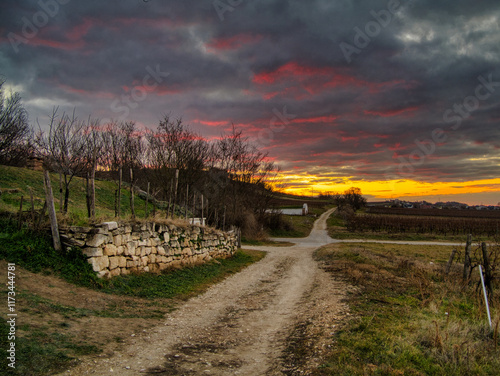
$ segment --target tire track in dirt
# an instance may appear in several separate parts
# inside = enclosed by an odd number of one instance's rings
[[[207,292],[184,303],[175,311],[166,316],[164,324],[129,339],[123,351],[117,352],[107,358],[85,358],[80,365],[60,375],[211,375],[249,375],[284,374],[286,359],[283,355],[288,343],[288,338],[300,320],[311,319],[326,312],[340,313],[342,304],[335,304],[326,311],[322,302],[327,293],[331,297],[332,291],[324,289],[324,284],[330,285],[331,277],[327,277],[312,258],[313,251],[320,246],[330,242],[325,230],[329,211],[320,217],[308,238],[294,240],[300,242],[292,247],[252,247],[267,251],[268,255],[262,260],[248,267],[241,272],[210,288]],[[313,314],[312,309],[321,311]]]

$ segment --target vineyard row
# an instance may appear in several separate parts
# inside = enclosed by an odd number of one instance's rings
[[[356,215],[351,217],[346,220],[347,231],[358,232],[370,231],[374,232],[431,234],[450,235],[465,235],[470,234],[492,236],[499,234],[500,230],[500,219],[470,218],[450,218],[428,217],[416,217],[385,215]]]

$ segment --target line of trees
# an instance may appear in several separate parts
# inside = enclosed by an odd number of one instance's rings
[[[121,216],[120,199],[125,181],[132,192],[140,192],[146,200],[165,210],[165,215],[186,215],[189,207],[189,216],[201,216],[202,209],[209,224],[220,227],[237,226],[248,232],[257,231],[263,221],[272,196],[272,182],[278,171],[277,166],[243,136],[242,132],[233,128],[230,132],[210,141],[193,131],[180,120],[165,115],[154,130],[141,129],[133,122],[112,122],[105,125],[90,117],[84,120],[78,119],[75,114],[62,112],[56,107],[46,122],[38,123],[36,131],[31,128],[18,93],[6,98],[0,90],[0,163],[23,165],[21,159],[30,156],[42,159],[45,168],[60,174],[60,185],[63,191],[61,208],[64,213],[68,212],[72,184],[75,176],[86,178],[88,216],[95,219],[95,178],[100,178],[117,181],[117,216]],[[132,215],[136,214],[131,201]]]

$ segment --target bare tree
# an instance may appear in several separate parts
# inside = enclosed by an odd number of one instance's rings
[[[28,141],[32,131],[28,123],[28,115],[22,104],[20,95],[16,92],[6,96],[3,90],[4,80],[0,78],[0,162],[5,163],[11,163],[19,159],[24,159],[27,155],[26,151],[31,148]]]
[[[64,179],[64,203],[63,212],[67,214],[69,198],[69,188],[73,177],[85,170],[85,162],[83,159],[83,153],[85,146],[85,141],[83,137],[83,131],[85,124],[77,120],[74,113],[70,116],[64,112],[60,117],[58,114],[58,108],[54,108],[51,116],[49,116],[48,132],[44,132],[39,124],[39,131],[36,137],[35,142],[37,150],[41,157],[45,159],[45,164],[63,175]]]
[[[279,170],[274,164],[268,160],[267,154],[260,151],[243,136],[241,131],[237,131],[233,126],[232,132],[221,137],[212,147],[212,161],[213,171],[220,171],[216,174],[212,174],[213,180],[206,185],[213,187],[211,194],[207,193],[212,206],[216,206],[216,211],[225,212],[224,208],[230,209],[225,215],[227,223],[239,226],[244,226],[246,220],[245,215],[254,215],[263,220],[264,213],[269,206],[272,196],[272,181],[276,176]]]
[[[95,177],[97,166],[103,163],[105,155],[105,133],[100,130],[99,124],[98,120],[89,119],[86,126],[83,130],[83,137],[84,147],[82,153],[82,158],[86,168],[87,194],[87,209],[89,218],[95,219]]]
[[[138,169],[142,168],[146,152],[145,146],[143,142],[143,137],[137,129],[135,122],[125,122],[119,123],[114,121],[103,126],[101,138],[103,144],[102,148],[103,154],[100,162],[104,168],[114,171],[118,174],[118,186],[116,200],[117,205],[116,212],[117,217],[121,216],[121,199],[123,171],[128,171],[131,169]],[[132,180],[130,183],[133,184]]]
[[[200,136],[190,130],[183,124],[182,119],[178,119],[174,121],[167,115],[160,122],[156,130],[148,132],[146,136],[148,143],[148,165],[151,169],[154,175],[154,182],[157,187],[162,189],[165,199],[174,197],[174,202],[177,195],[176,184],[173,184],[174,179],[183,186],[189,185],[195,189],[190,189],[191,193],[196,190],[196,186],[201,184],[200,180],[202,177],[208,159],[209,147],[208,143]],[[187,197],[182,197],[187,191],[181,189],[179,197],[182,202],[186,201]],[[178,180],[174,177],[178,173],[175,171],[179,171]]]

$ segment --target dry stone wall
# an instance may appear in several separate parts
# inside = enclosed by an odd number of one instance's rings
[[[114,222],[107,222],[91,227],[69,227],[62,230],[60,235],[65,246],[76,246],[82,249],[93,269],[100,277],[109,278],[115,276],[128,274],[134,272],[159,272],[166,269],[204,263],[214,258],[227,258],[234,254],[237,248],[237,240],[235,234],[222,232],[212,228],[188,225],[181,227],[172,224],[146,223],[139,223],[135,224]]]

